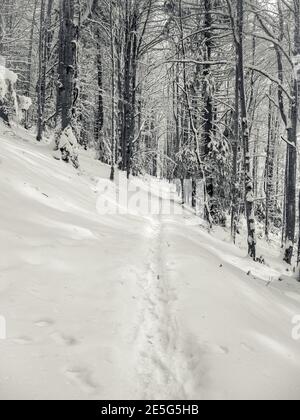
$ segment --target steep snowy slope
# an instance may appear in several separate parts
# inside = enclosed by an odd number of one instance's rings
[[[300,398],[300,342],[292,339],[292,319],[300,310],[299,286],[290,282],[269,285],[259,278],[268,279],[268,268],[258,266],[247,259],[244,252],[213,237],[195,225],[195,219],[187,212],[180,215],[102,215],[97,212],[99,205],[99,190],[109,175],[109,169],[94,160],[91,153],[81,153],[82,172],[53,159],[49,145],[35,145],[28,134],[21,132],[16,136],[1,127],[0,134],[0,314],[5,317],[7,325],[7,340],[0,340],[0,398],[84,398],[88,399],[185,398]],[[136,181],[146,198],[148,194],[142,181]],[[246,274],[249,269],[257,278]]]
[[[24,398],[77,398],[93,396],[131,397],[135,367],[132,355],[138,304],[136,297],[140,293],[134,269],[136,263],[143,267],[147,251],[147,227],[143,221],[136,220],[131,224],[121,218],[106,220],[97,215],[95,189],[97,176],[107,176],[107,170],[88,157],[95,176],[80,176],[70,167],[53,159],[49,147],[32,145],[20,139],[5,135],[0,137],[0,201],[0,312],[7,320],[7,340],[1,342],[0,381],[0,396]]]

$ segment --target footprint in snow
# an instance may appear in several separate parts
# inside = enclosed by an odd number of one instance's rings
[[[242,342],[244,343],[241,343],[241,345],[242,349],[248,352],[255,352],[255,351],[251,346],[246,343]]]
[[[206,344],[205,347],[206,354],[207,353],[218,355],[227,355],[231,352],[230,351],[226,346],[222,346],[214,344]]]
[[[61,332],[56,332],[52,334],[51,333],[51,338],[58,344],[60,345],[73,346],[77,345],[79,343],[77,339],[74,337],[70,335],[59,333]]]
[[[81,388],[83,392],[87,393],[88,394],[93,394],[97,391],[97,386],[94,381],[93,382],[92,376],[88,369],[81,367],[75,367],[71,368],[67,368],[64,373],[69,380]]]
[[[46,328],[51,326],[54,325],[54,321],[50,319],[40,319],[42,320],[38,320],[34,323],[37,327],[42,328]]]
[[[32,339],[30,337],[24,336],[20,336],[22,337],[17,337],[13,339],[13,342],[20,345],[26,345],[32,343]]]

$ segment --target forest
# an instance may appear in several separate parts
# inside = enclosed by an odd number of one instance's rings
[[[300,191],[299,187],[300,45],[300,0],[0,0],[0,349],[0,399],[131,400],[123,412],[134,415],[138,409],[133,400],[300,399]],[[113,414],[121,410],[117,404],[96,406]]]

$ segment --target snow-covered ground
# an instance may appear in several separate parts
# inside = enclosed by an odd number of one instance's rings
[[[99,192],[109,176],[109,169],[95,160],[92,152],[81,152],[81,173],[52,157],[50,145],[35,145],[30,135],[18,129],[16,134],[0,127],[0,313],[7,322],[7,340],[0,340],[0,398],[5,399],[165,399],[231,399],[243,398],[300,399],[300,342],[292,339],[293,317],[300,312],[300,284],[286,276],[279,282],[280,273],[286,269],[273,248],[262,250],[271,267],[253,263],[247,258],[245,250],[233,246],[227,239],[227,232],[219,230],[211,234],[199,226],[199,220],[187,210],[177,215],[150,216],[145,214],[100,215],[96,204],[105,199]],[[146,184],[137,179],[141,190],[147,197]]]

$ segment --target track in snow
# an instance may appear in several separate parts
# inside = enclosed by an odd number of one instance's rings
[[[141,397],[145,399],[185,399],[186,396],[184,388],[177,374],[176,354],[177,352],[177,331],[176,318],[173,312],[172,303],[176,300],[176,296],[171,288],[164,265],[163,252],[164,241],[163,228],[163,221],[161,217],[151,218],[151,235],[149,251],[145,274],[140,280],[141,284],[143,298],[141,302],[139,331],[138,336],[138,364],[137,368],[139,377]]]

